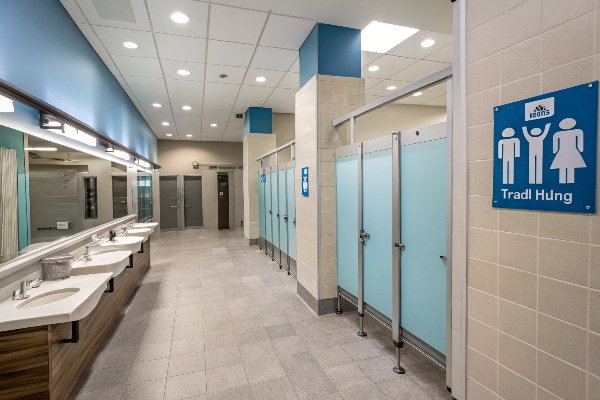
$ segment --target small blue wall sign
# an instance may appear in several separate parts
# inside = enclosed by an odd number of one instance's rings
[[[259,181],[259,182],[264,183],[266,182],[266,174],[261,174],[259,178],[260,178]]]
[[[595,213],[596,195],[598,95],[598,81],[589,83],[500,106],[494,108],[494,140],[493,207],[502,208],[581,213]]]
[[[309,196],[309,182],[308,167],[303,167],[301,170],[301,180],[302,178],[301,190],[302,196],[307,197]]]

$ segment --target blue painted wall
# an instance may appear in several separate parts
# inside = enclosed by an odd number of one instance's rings
[[[62,6],[58,0],[0,0],[0,78],[60,109],[85,123],[100,132],[157,163],[157,138],[122,88]]]
[[[17,181],[18,199],[18,221],[19,243],[19,250],[30,244],[30,233],[29,229],[30,225],[29,220],[29,178],[25,168],[24,135],[23,133],[7,127],[0,126],[0,147],[12,149],[16,150],[17,156],[17,169],[18,177]]]
[[[354,77],[361,78],[361,31],[356,29],[326,24],[317,24],[304,42],[300,49],[300,87],[304,86],[314,75],[318,74],[336,76]]]
[[[244,121],[244,135],[249,133],[253,133],[272,134],[272,108],[251,107],[246,110]]]

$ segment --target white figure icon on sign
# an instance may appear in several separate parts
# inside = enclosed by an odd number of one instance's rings
[[[573,129],[576,124],[576,120],[572,118],[565,118],[558,124],[562,130],[555,133],[553,137],[553,151],[556,155],[550,169],[559,169],[559,183],[564,184],[575,183],[575,168],[586,168],[587,166],[581,154],[584,150],[584,132],[579,129]]]
[[[520,142],[518,138],[514,138],[515,132],[513,128],[507,128],[503,130],[502,135],[505,139],[500,140],[498,143],[498,158],[503,160],[503,184],[514,184],[514,159],[520,157]]]
[[[543,142],[548,133],[551,124],[547,123],[543,132],[540,128],[533,128],[529,133],[526,127],[522,128],[525,137],[529,144],[529,184],[542,184],[543,168]]]
[[[303,182],[303,189],[305,192],[308,188],[308,183],[306,179],[304,179]]]

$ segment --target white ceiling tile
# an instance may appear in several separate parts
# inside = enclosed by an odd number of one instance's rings
[[[174,110],[182,110],[182,106],[186,105],[191,106],[193,110],[201,110],[203,103],[203,98],[202,94],[195,95],[175,94],[170,94],[171,105],[175,113],[180,113]]]
[[[204,81],[204,64],[191,62],[181,61],[166,60],[162,59],[161,62],[162,66],[162,70],[164,74],[165,79],[190,80],[189,81]],[[190,74],[185,76],[177,74],[177,71],[182,69],[190,72]]]
[[[299,73],[291,72],[287,72],[279,84],[278,87],[298,90],[299,88]]]
[[[203,63],[205,59],[205,51],[206,41],[205,39],[156,33],[155,36],[159,54],[161,59],[171,60],[186,61],[198,63]]]
[[[248,66],[253,55],[255,46],[247,44],[235,43],[212,40],[208,40],[207,64],[213,64],[235,66],[246,67]]]
[[[405,81],[409,81],[413,82],[426,77],[450,66],[449,64],[431,61],[424,60],[420,60],[394,75],[389,79]]]
[[[316,23],[315,21],[279,15],[271,15],[261,38],[260,45],[287,49],[298,50],[304,42],[314,27]]]
[[[178,116],[187,117],[192,117],[201,118],[202,116],[202,107],[197,107],[191,106],[188,104],[184,104],[185,106],[192,107],[191,110],[185,110],[180,106],[176,106],[172,105],[173,113],[176,119]]]
[[[180,80],[167,80],[166,83],[169,94],[178,94],[197,95],[201,95],[203,92],[203,82],[190,81]]]
[[[244,125],[244,119],[242,118],[237,118],[236,115],[238,113],[232,113],[229,118],[225,132],[239,132],[239,134],[242,134]]]
[[[387,52],[387,54],[412,58],[421,59],[439,50],[452,42],[452,36],[438,33],[423,31],[419,31]],[[435,40],[435,44],[426,48],[421,46],[421,42],[427,39],[431,39]]]
[[[383,96],[379,96],[373,95],[365,94],[365,105],[366,105],[374,101],[378,100]]]
[[[201,117],[189,116],[175,116],[175,121],[177,126],[198,126],[202,123],[202,119]]]
[[[264,87],[256,86],[243,85],[238,96],[238,97],[242,98],[261,99],[264,101],[269,97],[273,90],[273,88]]]
[[[365,77],[365,90],[367,90],[370,88],[371,88],[376,85],[382,81],[382,79]]]
[[[119,0],[78,0],[78,4],[88,20],[90,24],[112,27],[130,29],[141,31],[150,31],[150,25],[144,0],[131,0],[127,1]]]
[[[257,44],[259,38],[268,14],[263,12],[254,11],[246,9],[236,8],[213,4],[210,11],[210,17],[209,36],[212,39],[240,43]]]
[[[110,55],[106,54],[100,54],[99,56],[110,71],[113,75],[121,75],[121,73],[113,61],[113,60]]]
[[[244,85],[252,85],[270,87],[277,87],[279,83],[286,73],[282,71],[266,70],[253,68],[249,68],[246,75],[246,79],[244,81]],[[256,77],[262,77],[266,78],[266,81],[261,83],[256,81]]]
[[[247,67],[238,67],[218,65],[206,64],[206,82],[226,83],[231,84],[241,84],[247,71]],[[220,78],[220,74],[225,74],[229,76],[225,78]]]
[[[95,32],[110,55],[120,55],[136,57],[141,57],[158,58],[152,34],[153,33],[140,31],[100,26],[92,26]],[[136,43],[139,47],[135,49],[124,48],[123,43],[129,41]]]
[[[422,105],[427,106],[441,106],[445,107],[447,104],[447,99],[445,95],[441,95],[431,100],[422,103]]]
[[[268,108],[272,108],[273,112],[282,113],[295,113],[295,101],[286,101],[270,99],[264,103],[263,107]]]
[[[208,11],[208,3],[191,0],[147,0],[149,10],[154,32],[161,33],[202,38],[206,38],[207,31]],[[181,24],[173,21],[170,17],[174,12],[179,12],[187,15],[190,19],[188,23]]]
[[[205,113],[208,112],[223,112],[223,110],[232,108],[236,100],[236,97],[222,97],[220,96],[214,97],[204,96],[204,103],[203,108]]]
[[[388,80],[384,80],[371,87],[364,92],[367,94],[381,96],[386,96],[401,88],[402,88],[410,84],[410,82],[398,81]],[[392,86],[396,86],[396,89],[388,90],[387,88]]]
[[[258,46],[250,67],[256,68],[283,71],[288,71],[294,62],[298,57],[298,51],[285,49],[281,49],[261,46]]]
[[[424,103],[435,98],[440,97],[440,93],[426,90],[422,92],[422,95],[418,96],[411,95],[395,102],[395,103],[400,104],[416,104],[416,105]],[[441,97],[446,98],[442,93]]]
[[[222,141],[227,142],[242,142],[243,140],[243,132],[234,132],[226,131],[222,137]]]
[[[111,57],[122,75],[128,77],[139,77],[158,78],[162,78],[163,76],[160,64],[158,59],[121,56],[116,55]]]
[[[74,22],[78,23],[88,23],[84,15],[79,8],[75,0],[60,0],[65,9],[73,20]]]
[[[369,52],[365,51],[361,51],[361,67],[364,67],[382,56],[382,54],[380,53]]]
[[[236,113],[245,113],[249,107],[262,107],[262,106],[265,101],[264,99],[244,98],[237,98],[237,99],[233,108],[233,112]]]
[[[299,56],[294,62],[288,71],[298,73],[300,72],[300,67]]]
[[[150,105],[142,108],[151,120],[159,120],[172,119],[173,117],[169,103],[161,108],[155,108]]]
[[[205,96],[214,97],[220,96],[227,97],[237,97],[240,87],[240,85],[232,84],[219,83],[207,82],[205,85]]]
[[[453,62],[453,44],[450,44],[439,50],[427,56],[426,59],[429,60],[442,62],[451,63]]]
[[[77,24],[78,27],[83,34],[94,49],[99,55],[108,54],[108,52],[90,25],[86,24]]]
[[[231,112],[230,108],[219,110],[205,110],[202,120],[202,126],[203,131],[209,130],[210,131],[220,130],[224,131],[226,125],[229,119]],[[212,124],[217,124],[217,127],[209,126]]]
[[[418,60],[403,57],[399,57],[387,55],[384,55],[366,66],[362,69],[361,75],[365,78],[373,78],[386,79],[398,72],[417,62]],[[376,66],[380,69],[376,71],[368,71],[371,66]]]
[[[153,78],[137,77],[124,77],[127,83],[133,92],[161,93],[165,94],[166,92],[165,81],[162,79]]]
[[[207,132],[203,131],[202,134],[201,140],[204,141],[221,141],[222,136],[224,132],[219,131]]]
[[[169,109],[169,96],[165,93],[154,93],[142,92],[134,91],[135,96],[143,107],[146,109],[152,106],[153,103],[158,103],[164,106],[160,108],[164,108]]]
[[[285,101],[289,102],[290,101],[294,102],[295,100],[295,95],[298,91],[295,89],[276,88],[271,95],[268,100]]]

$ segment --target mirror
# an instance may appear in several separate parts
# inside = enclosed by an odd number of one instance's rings
[[[152,220],[152,174],[138,171],[134,168],[113,162],[0,125],[0,265],[30,251],[42,248],[55,241],[125,216],[137,213],[139,222]]]

